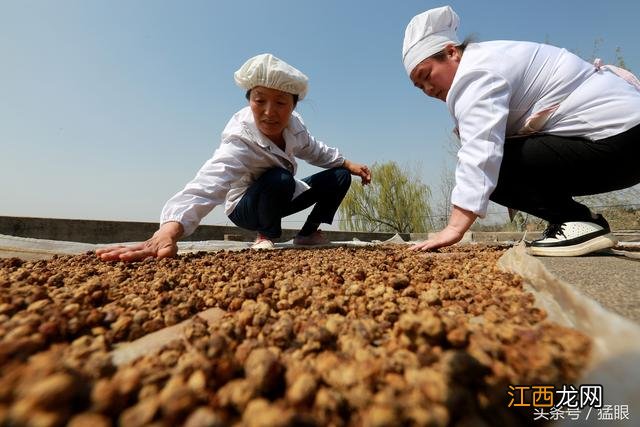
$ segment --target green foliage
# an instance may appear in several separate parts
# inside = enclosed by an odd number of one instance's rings
[[[616,57],[616,65],[621,68],[629,70],[628,69],[628,68],[625,61],[624,62],[624,58],[622,55],[622,51],[620,47],[617,47],[615,51]]]
[[[374,163],[372,167],[372,182],[367,186],[363,186],[358,182],[354,182],[342,203],[340,207],[340,214],[343,219],[340,226],[342,230],[395,232],[402,233],[425,232],[433,228],[431,224],[431,211],[430,202],[431,192],[428,186],[424,184],[415,172],[401,169],[395,162],[391,161],[380,164]]]

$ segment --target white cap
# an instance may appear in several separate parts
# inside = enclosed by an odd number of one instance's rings
[[[446,45],[451,44],[460,45],[456,32],[459,25],[459,17],[449,5],[437,8],[431,9],[413,17],[406,28],[402,51],[403,59],[403,63],[408,74],[410,74],[416,66],[426,58],[443,50]]]
[[[265,53],[253,57],[246,61],[234,74],[234,78],[237,85],[247,90],[249,90],[257,86],[262,86],[297,95],[299,100],[303,99],[307,92],[308,80],[307,76],[293,67],[269,53]]]

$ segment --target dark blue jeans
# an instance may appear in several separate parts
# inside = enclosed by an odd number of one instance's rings
[[[238,204],[229,216],[230,220],[239,227],[250,230],[256,231],[265,236],[272,239],[280,237],[282,233],[281,222],[282,218],[301,211],[315,204],[307,219],[308,222],[319,223],[332,223],[335,214],[350,186],[351,178],[350,172],[341,167],[322,171],[303,179],[311,188],[291,200],[295,187],[294,176],[288,171],[281,168],[270,169],[251,185]]]

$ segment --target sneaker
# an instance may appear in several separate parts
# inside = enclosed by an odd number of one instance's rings
[[[307,236],[296,235],[293,241],[295,245],[313,246],[318,245],[325,245],[330,243],[329,239],[327,239],[321,231],[319,229]]]
[[[274,249],[275,247],[272,241],[268,238],[260,234],[259,233],[254,243],[252,244],[251,249]]]
[[[567,222],[559,224],[550,224],[543,233],[543,237],[530,243],[529,248],[529,253],[533,255],[544,256],[579,256],[600,250],[610,248],[617,244],[617,240],[610,232],[610,228],[607,222],[602,215],[598,215],[593,221],[583,221]]]

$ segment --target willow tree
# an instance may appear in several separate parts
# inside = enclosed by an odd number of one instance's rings
[[[432,228],[430,200],[431,192],[428,186],[423,183],[415,171],[402,170],[394,161],[379,164],[375,163],[372,167],[372,183],[367,186],[362,186],[358,180],[354,180],[350,189],[340,207],[341,221],[340,228],[344,230],[365,231],[389,231],[402,233],[425,232]]]

